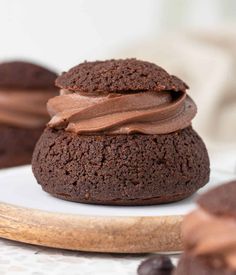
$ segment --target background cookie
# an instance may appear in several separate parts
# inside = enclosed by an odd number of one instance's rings
[[[207,192],[201,196],[200,197],[197,202],[203,209],[212,214],[217,215],[224,215],[235,216],[236,218],[236,201],[235,197],[236,193],[236,181],[233,181],[226,184],[222,185],[221,185]]]
[[[236,272],[232,271],[225,270],[222,268],[214,268],[209,265],[204,258],[199,258],[193,257],[189,254],[185,254],[180,260],[178,264],[178,268],[176,270],[173,274],[174,275],[235,275],[236,273]]]
[[[0,88],[5,88],[12,89],[10,88],[23,89],[45,89],[45,91],[48,89],[56,89],[54,84],[57,74],[43,67],[36,64],[31,63],[22,61],[13,61],[11,62],[5,62],[0,64]]]
[[[54,85],[57,74],[43,67],[30,63],[19,61],[0,63],[0,133],[1,137],[0,144],[0,168],[3,168],[31,163],[32,154],[35,144],[42,133],[43,129],[49,118],[46,108],[46,103],[48,99],[58,94],[58,90]]]

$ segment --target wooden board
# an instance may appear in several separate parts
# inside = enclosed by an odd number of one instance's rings
[[[12,169],[4,170],[0,171],[0,237],[27,243],[59,248],[84,251],[103,252],[129,253],[164,252],[180,251],[182,249],[181,236],[181,224],[184,214],[194,208],[193,198],[177,203],[159,206],[126,207],[96,206],[63,201],[52,197],[41,190],[40,186],[36,184],[29,167],[21,167]],[[209,186],[212,186],[221,182],[225,179],[225,175],[216,175]],[[226,178],[230,179],[231,175]]]
[[[51,213],[43,211],[35,210],[12,206],[8,204],[0,204],[0,236],[9,239],[34,244],[60,248],[85,251],[108,252],[130,253],[164,251],[176,251],[181,249],[180,226],[182,220],[182,216],[168,217],[93,217],[64,214]]]

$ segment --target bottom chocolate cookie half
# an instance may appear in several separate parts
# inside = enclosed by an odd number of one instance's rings
[[[227,270],[226,268],[220,267],[217,268],[210,266],[206,258],[194,257],[190,255],[186,254],[184,254],[180,260],[176,269],[173,275],[236,275],[236,272],[234,271]]]
[[[42,133],[43,129],[41,128],[32,129],[20,128],[12,126],[4,125],[0,125],[0,168],[5,168],[22,165],[31,163],[32,156],[35,145],[37,141]]]
[[[145,205],[171,202],[180,200],[189,196],[209,181],[209,160],[206,148],[201,139],[192,128],[187,128],[170,134],[158,135],[144,135],[140,134],[126,135],[80,135],[60,130],[46,129],[37,144],[33,156],[32,166],[35,177],[44,190],[59,198],[78,202],[117,205]]]

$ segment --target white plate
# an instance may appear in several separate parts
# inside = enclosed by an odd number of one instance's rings
[[[92,216],[162,216],[183,215],[192,210],[195,206],[194,202],[196,195],[184,200],[180,202],[162,205],[152,206],[106,206],[90,205],[66,201],[52,197],[52,196],[44,192],[37,183],[31,171],[31,166],[23,166],[21,167],[0,170],[0,202],[11,204],[17,206],[53,212],[58,212],[62,213]],[[218,185],[228,180],[235,178],[233,174],[216,171],[212,171],[210,182],[198,192],[201,192]]]

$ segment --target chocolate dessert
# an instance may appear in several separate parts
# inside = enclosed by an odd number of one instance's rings
[[[183,225],[183,239],[185,248],[185,252],[179,263],[174,275],[197,275],[201,274],[208,275],[236,275],[236,206],[235,200],[236,192],[236,181],[234,181],[220,186],[202,195],[198,201],[198,209],[189,214],[185,219]]]
[[[34,147],[44,128],[49,119],[49,118],[46,108],[46,103],[48,99],[57,95],[59,90],[54,86],[54,82],[57,76],[56,74],[44,68],[34,64],[17,61],[15,62],[0,63],[0,132],[1,136],[0,143],[0,168],[4,168],[9,167],[26,164],[30,164]]]
[[[32,165],[34,174],[38,182],[46,192],[63,199],[79,202],[118,205],[140,205],[164,203],[181,200],[189,196],[207,183],[209,179],[209,160],[206,148],[198,134],[192,129],[191,122],[196,113],[196,106],[192,99],[185,93],[188,87],[185,83],[176,77],[168,74],[165,70],[155,64],[134,59],[116,60],[89,62],[82,63],[57,78],[56,84],[61,90],[61,94],[49,100],[48,109],[51,119],[35,148]]]

